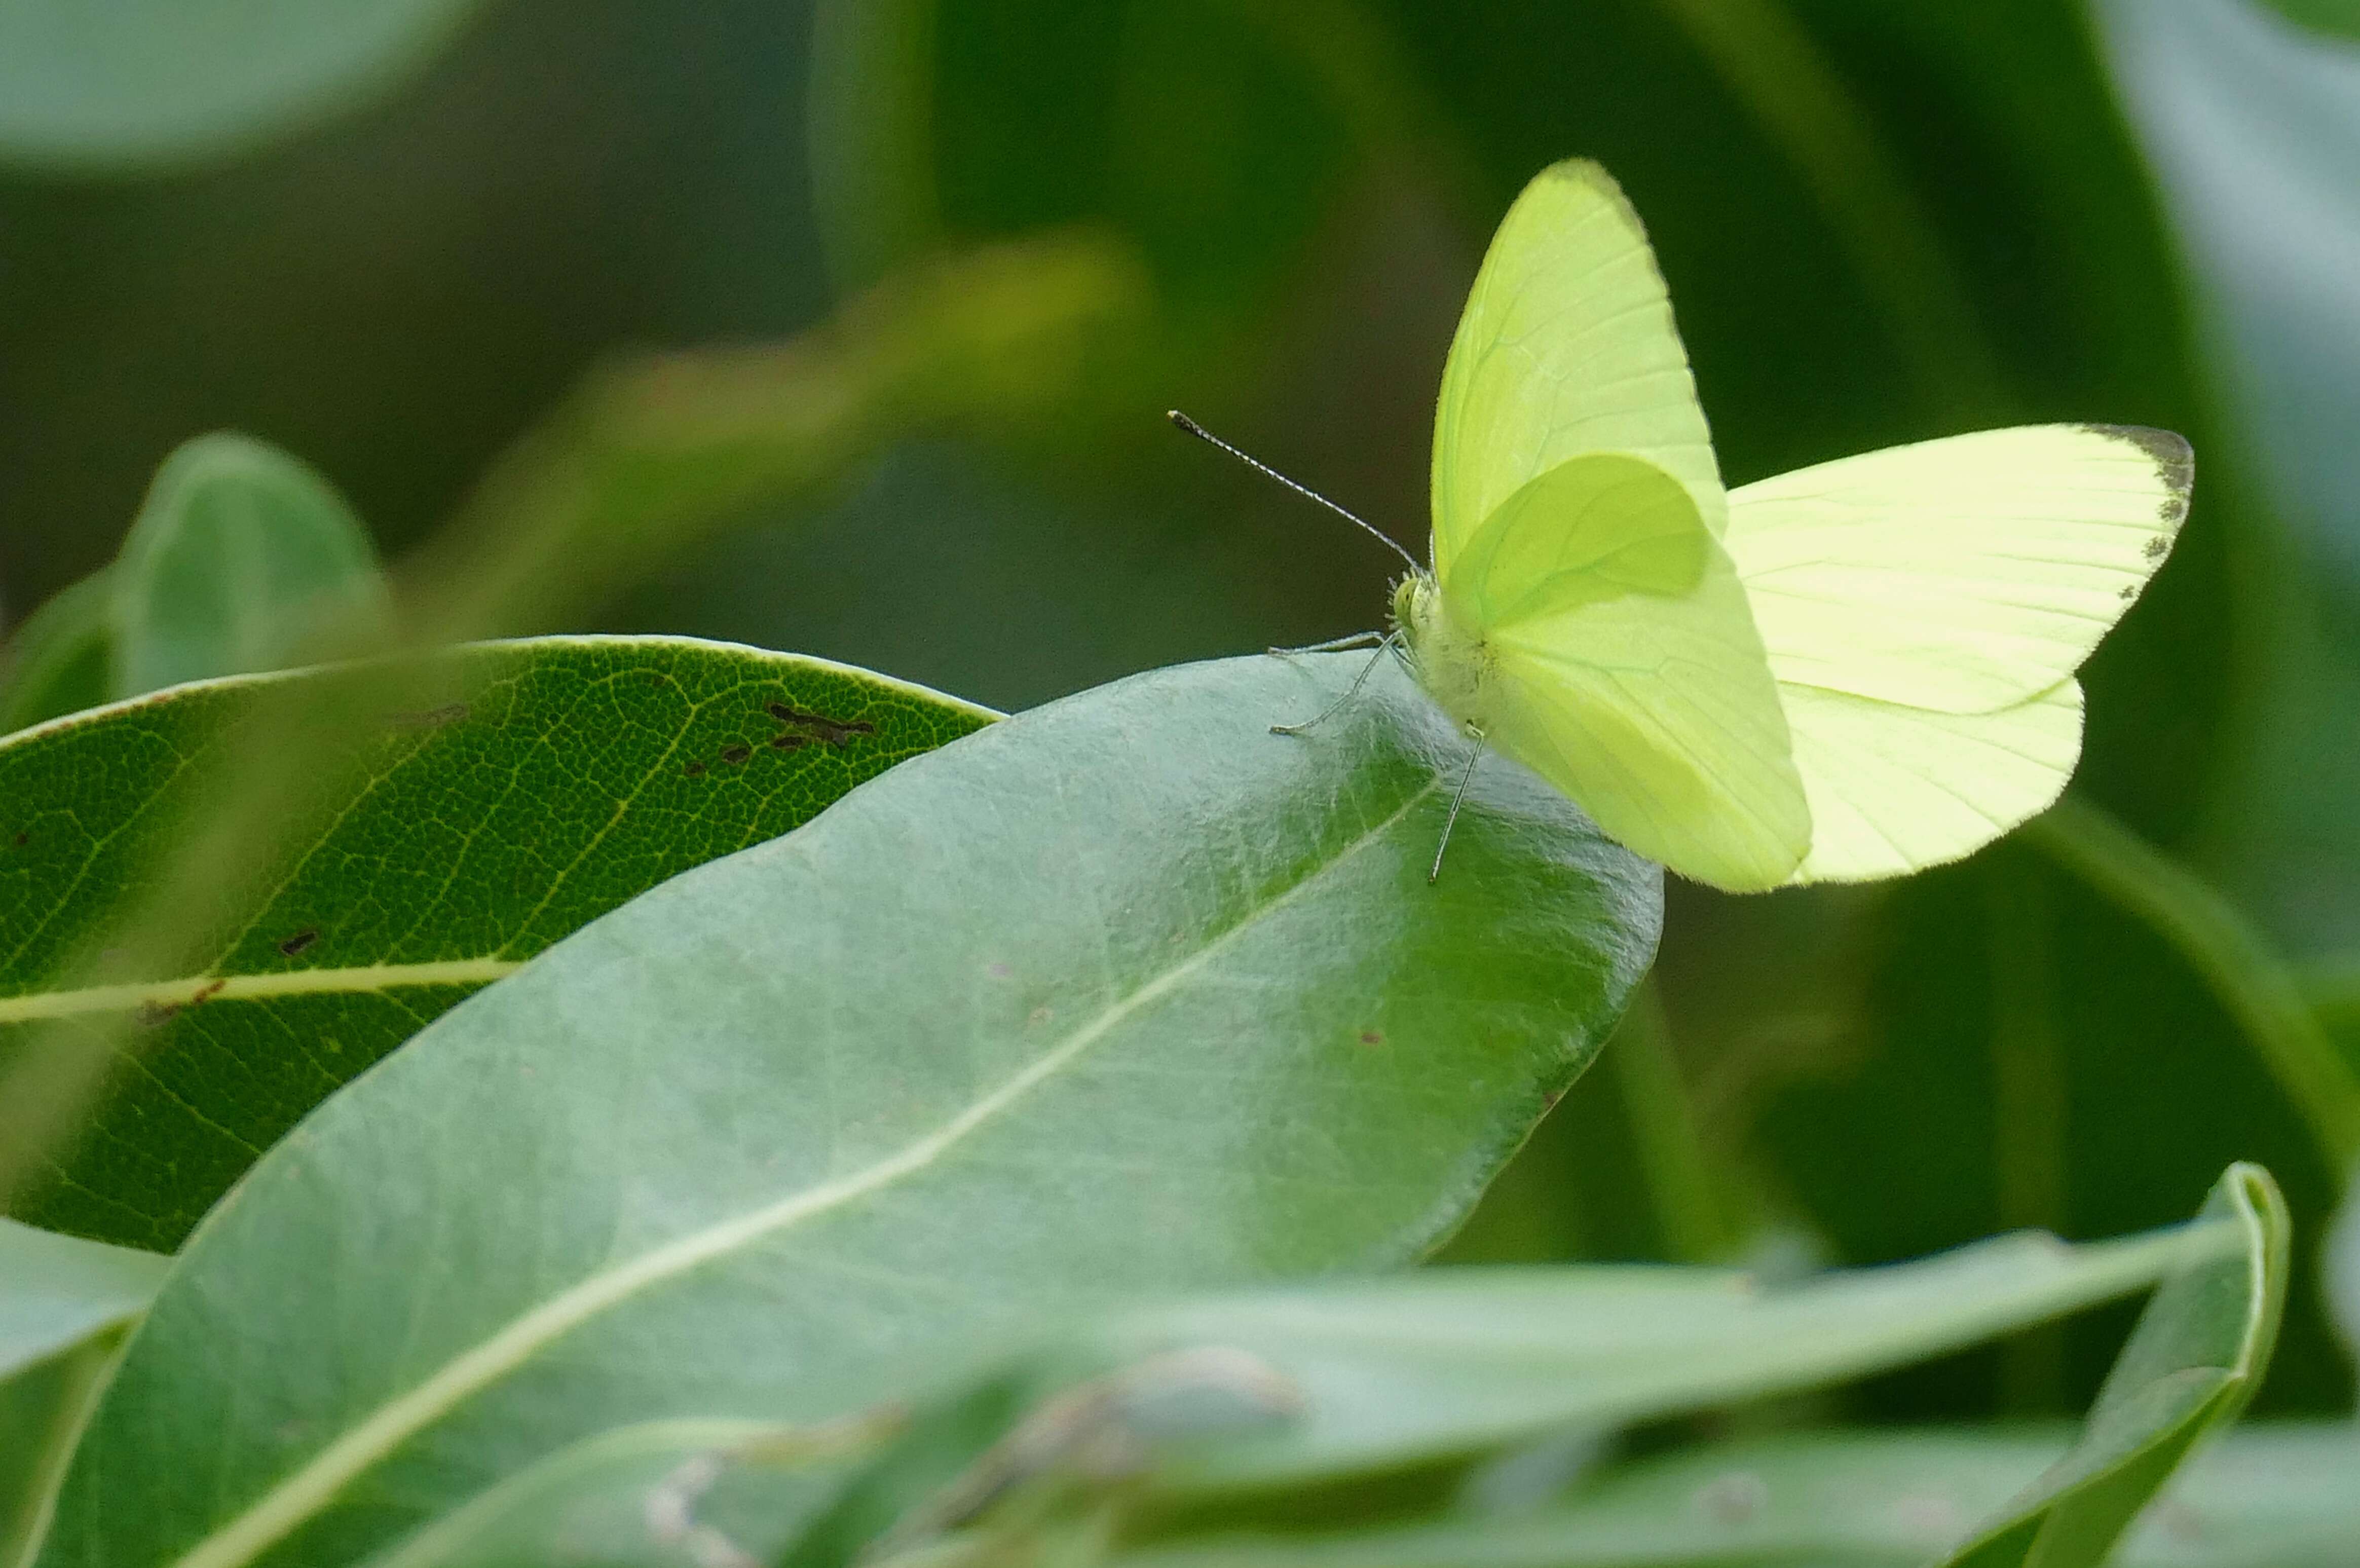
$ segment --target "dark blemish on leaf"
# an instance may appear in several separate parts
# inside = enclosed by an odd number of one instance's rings
[[[720,754],[720,761],[733,766],[743,764],[751,757],[751,748],[743,744],[735,744],[725,749]]]
[[[650,674],[650,685],[657,687],[661,687],[670,684],[670,677],[660,672]]]
[[[1359,1037],[1360,1043],[1367,1046],[1378,1046],[1382,1044],[1384,1036],[1381,1031],[1373,1029],[1360,1031]]]
[[[2118,591],[2118,596],[2125,604],[2136,598],[2139,586],[2136,583],[2125,583]]]
[[[158,1028],[183,1010],[180,1003],[156,1003],[151,1001],[141,1003],[135,1015],[136,1023],[142,1028]]]
[[[25,831],[19,831],[14,835],[13,841],[14,846],[20,848],[25,847],[28,842],[28,833]]]
[[[840,721],[824,715],[801,711],[781,701],[772,701],[765,705],[767,711],[781,723],[797,727],[808,732],[810,736],[832,745],[842,746],[853,734],[870,735],[875,733],[875,724],[866,720]]]
[[[684,771],[687,775],[692,777],[703,775],[706,771],[706,765],[701,761],[691,761],[686,765]]]
[[[224,990],[226,984],[226,979],[215,979],[197,992],[191,999],[189,1005],[192,1006],[204,1003]]]
[[[2161,535],[2148,537],[2143,547],[2143,552],[2148,560],[2159,560],[2167,554],[2169,547],[2168,541]]]
[[[319,939],[321,933],[317,927],[308,927],[277,943],[279,950],[284,955],[291,958],[300,954],[311,947]]]
[[[419,731],[438,729],[466,718],[470,710],[468,703],[462,701],[446,704],[433,708],[414,712],[398,712],[388,717],[388,722],[395,729]]]
[[[791,751],[799,749],[808,743],[808,737],[790,731],[784,731],[771,738],[769,743],[773,750]]]

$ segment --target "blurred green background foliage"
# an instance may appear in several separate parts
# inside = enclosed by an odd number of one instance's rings
[[[1452,1246],[1459,1258],[1773,1255],[1871,1263],[2024,1224],[2094,1236],[2182,1217],[2230,1160],[2261,1160],[2283,1181],[2298,1222],[2299,1275],[2266,1411],[2348,1409],[2351,1373],[2326,1325],[2312,1254],[2360,1144],[2360,10],[2296,0],[723,0],[690,8],[641,0],[437,0],[256,34],[149,18],[141,51],[113,60],[94,27],[87,82],[31,82],[25,42],[72,26],[70,6],[25,5],[0,24],[0,593],[10,625],[114,558],[160,463],[188,438],[235,429],[300,455],[364,519],[413,625],[441,635],[568,629],[688,632],[833,656],[1013,709],[1151,665],[1361,630],[1382,613],[1388,559],[1366,540],[1167,431],[1175,405],[1414,543],[1422,540],[1428,422],[1446,340],[1491,225],[1524,179],[1559,157],[1596,157],[1622,181],[1654,234],[1731,483],[1888,444],[2014,422],[2086,420],[2170,426],[2196,444],[2198,499],[2180,548],[2089,671],[2090,739],[2072,807],[1967,863],[1896,886],[1734,899],[1678,886],[1652,994]],[[2085,1403],[2124,1329],[2119,1317],[2042,1334],[1873,1385],[1862,1408],[1885,1417],[2058,1413]],[[151,86],[165,47],[223,66],[184,102]]]

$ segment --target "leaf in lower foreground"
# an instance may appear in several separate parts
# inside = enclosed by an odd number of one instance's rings
[[[48,1497],[60,1477],[75,1435],[126,1327],[146,1306],[163,1278],[168,1261],[154,1255],[55,1234],[0,1218],[0,1568],[15,1568],[35,1537]]]
[[[1973,1519],[1995,1512],[2070,1445],[2064,1431],[1949,1430],[1819,1434],[1705,1448],[1609,1472],[1562,1502],[1514,1517],[1464,1517],[1327,1535],[1218,1537],[1133,1552],[1117,1560],[1122,1568],[1791,1568],[1795,1563],[1863,1568],[1919,1568],[1956,1543]],[[2247,1428],[2229,1434],[2191,1461],[2158,1504],[2129,1532],[2113,1563],[2131,1568],[2348,1568],[2360,1530],[2360,1427],[2311,1424]]]
[[[582,931],[439,1021],[279,1144],[192,1237],[77,1452],[45,1562],[179,1563],[183,1568],[347,1561],[416,1528],[563,1444],[625,1422],[683,1416],[818,1421],[940,1380],[967,1361],[1109,1297],[1404,1260],[1446,1231],[1601,1041],[1652,953],[1662,905],[1659,871],[1606,842],[1566,800],[1511,764],[1479,769],[1439,885],[1426,877],[1465,742],[1393,670],[1312,738],[1271,735],[1341,692],[1358,662],[1344,656],[1295,663],[1256,658],[1153,673],[998,724],[872,782],[800,832],[677,878]]]
[[[2073,1246],[2034,1234],[2001,1237],[1915,1262],[1831,1273],[1786,1286],[1764,1286],[1742,1271],[1668,1266],[1612,1265],[1434,1270],[1382,1283],[1310,1287],[1139,1313],[1104,1343],[1131,1355],[1178,1343],[1220,1344],[1253,1354],[1302,1389],[1306,1416],[1290,1429],[1185,1455],[1158,1476],[1160,1486],[1182,1491],[1263,1486],[1346,1475],[1486,1448],[1565,1426],[1612,1427],[1824,1385],[1927,1358],[2146,1287],[2191,1258],[2216,1255],[2233,1242],[2227,1227],[2201,1222],[2145,1236]]]
[[[2204,1209],[2204,1216],[2234,1222],[2241,1244],[2233,1251],[2183,1266],[2152,1299],[2096,1399],[2079,1442],[1972,1541],[1945,1561],[1958,1568],[2094,1568],[2200,1440],[2240,1410],[2266,1368],[2286,1299],[2289,1223],[2282,1200],[2266,1171],[2245,1164],[2225,1173]]]
[[[580,926],[681,871],[795,828],[866,777],[989,721],[987,710],[826,661],[676,638],[560,638],[465,647],[422,667],[434,696],[369,726],[351,755],[315,763],[333,784],[323,828],[223,894],[189,967],[77,984],[58,978],[124,918],[216,773],[237,758],[255,716],[302,686],[330,711],[340,682],[361,702],[378,691],[361,669],[213,682],[68,718],[0,743],[0,1075],[74,1043],[79,1032],[132,1020],[137,1070],[119,1072],[85,1121],[81,1143],[8,1198],[12,1212],[51,1227],[158,1249],[174,1246],[219,1194],[311,1106],[453,1004]]]
[[[1539,1431],[1602,1430],[1825,1385],[1927,1358],[2147,1286],[2196,1260],[2242,1253],[2236,1225],[2202,1219],[2157,1234],[2070,1246],[2040,1234],[2003,1237],[1912,1263],[1838,1272],[1791,1286],[1767,1287],[1732,1268],[1611,1265],[1434,1268],[1393,1278],[1298,1286],[1123,1312],[1101,1328],[1060,1331],[1051,1345],[924,1403],[904,1431],[869,1459],[812,1525],[810,1497],[773,1486],[770,1508],[744,1510],[724,1531],[743,1552],[769,1561],[792,1538],[795,1564],[839,1563],[874,1552],[876,1533],[942,1500],[951,1477],[989,1470],[978,1455],[1018,1447],[1014,1434],[1103,1376],[1196,1354],[1223,1358],[1167,1404],[1202,1418],[1246,1404],[1270,1435],[1170,1448],[1153,1480],[1165,1495],[1301,1485],[1524,1441]],[[490,1563],[485,1541],[524,1554],[602,1530],[620,1560],[662,1544],[617,1520],[662,1476],[705,1463],[759,1476],[759,1460],[736,1458],[722,1438],[677,1422],[616,1430],[578,1444],[470,1506],[466,1529],[431,1529],[383,1568],[475,1568]],[[1036,1442],[1026,1447],[1044,1465],[1055,1455]]]

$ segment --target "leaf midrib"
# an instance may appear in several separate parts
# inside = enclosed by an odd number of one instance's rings
[[[439,1371],[345,1432],[242,1513],[174,1561],[173,1568],[240,1568],[293,1531],[374,1464],[547,1345],[613,1306],[704,1263],[886,1187],[926,1167],[1078,1058],[1123,1020],[1169,992],[1254,927],[1398,824],[1440,787],[1431,780],[1396,809],[1299,880],[1200,947],[1195,953],[1120,998],[993,1091],[926,1135],[860,1169],[672,1240],[620,1266],[586,1277],[442,1365]]]
[[[227,976],[210,975],[0,996],[0,1025],[141,1009],[182,1009],[216,1002],[327,993],[348,994],[418,987],[488,984],[521,969],[523,960],[481,958],[405,964],[387,964]]]

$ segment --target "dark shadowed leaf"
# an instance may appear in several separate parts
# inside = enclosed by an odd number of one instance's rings
[[[14,630],[7,644],[5,669],[0,672],[0,735],[53,718],[105,702],[112,673],[110,612],[113,598],[107,571],[104,569],[53,596]]]
[[[0,744],[0,1072],[60,1046],[75,1030],[132,1021],[137,1066],[118,1072],[73,1146],[37,1166],[11,1209],[34,1222],[132,1245],[169,1249],[257,1155],[325,1095],[456,1002],[576,927],[683,870],[792,828],[866,777],[989,721],[983,709],[825,661],[678,639],[552,639],[468,647],[424,667],[433,695],[355,732],[348,753],[313,764],[336,789],[321,828],[219,898],[187,968],[78,982],[59,978],[133,905],[146,868],[168,853],[218,764],[236,759],[258,705],[301,688],[328,703],[343,682],[357,703],[377,690],[358,670],[213,682],[68,718]]]
[[[821,1420],[947,1376],[959,1364],[1108,1297],[1409,1259],[1444,1233],[1601,1041],[1654,949],[1660,873],[1603,840],[1563,798],[1509,764],[1479,769],[1438,885],[1426,879],[1464,740],[1393,668],[1313,737],[1271,735],[1340,693],[1360,661],[1342,655],[1295,663],[1259,657],[1153,673],[995,725],[859,789],[803,831],[680,877],[591,926],[429,1028],[274,1148],[191,1240],[76,1453],[45,1562],[313,1563],[359,1556],[562,1446],[623,1422],[688,1415]]]

